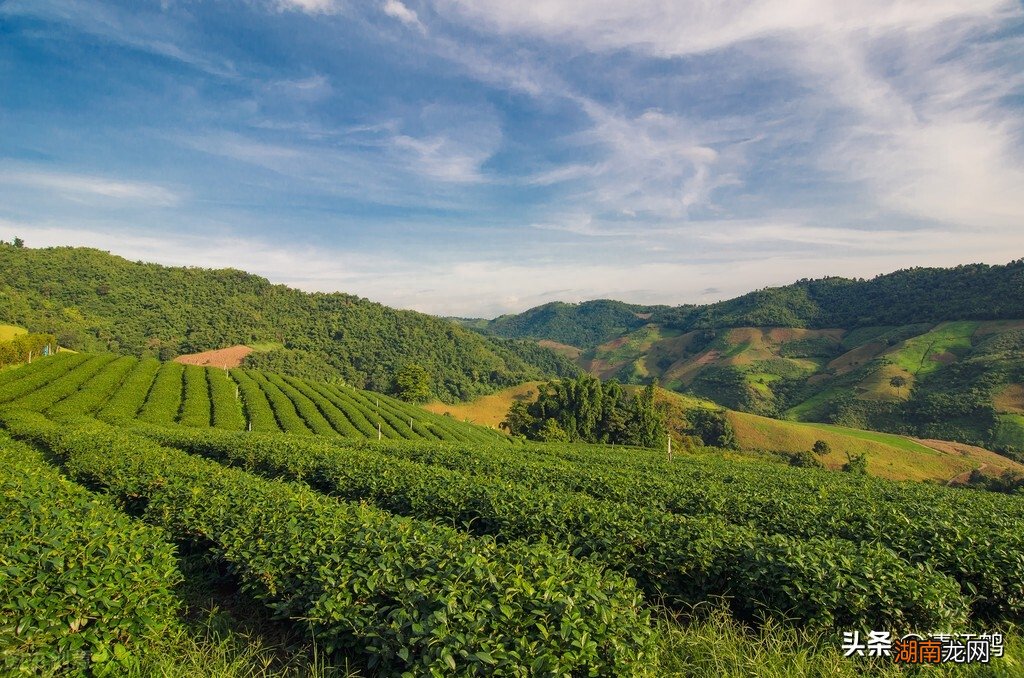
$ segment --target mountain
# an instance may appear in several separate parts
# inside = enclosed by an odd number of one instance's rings
[[[131,261],[94,249],[64,247],[35,249],[1,245],[0,250],[0,320],[23,326],[31,331],[55,334],[61,346],[84,351],[101,351],[166,358],[239,344],[260,345],[264,349],[247,359],[247,366],[389,392],[396,372],[407,365],[420,365],[429,373],[431,394],[451,402],[531,379],[577,373],[578,369],[565,359],[530,342],[485,337],[429,315],[394,309],[345,293],[305,293],[238,270],[170,267]]]
[[[789,286],[759,290],[728,301],[701,306],[640,306],[604,301],[579,304],[550,304],[475,326],[480,332],[561,342],[578,351],[577,363],[595,375],[640,384],[655,379],[671,390],[707,397],[736,410],[795,420],[825,422],[980,445],[1019,456],[1024,450],[1024,259],[1002,266],[968,265],[951,268],[914,268],[863,280],[832,278],[799,281]]]

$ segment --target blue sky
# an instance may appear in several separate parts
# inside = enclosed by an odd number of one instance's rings
[[[102,2],[79,0],[6,0],[0,3],[0,238],[23,237],[29,245],[82,244],[161,263],[239,267],[307,290],[343,290],[392,305],[438,314],[488,317],[554,300],[605,298],[668,304],[713,301],[764,286],[824,275],[868,276],[910,266],[1009,261],[1024,254],[1024,8],[1005,0],[705,1],[616,0],[521,2],[490,0],[185,0]]]

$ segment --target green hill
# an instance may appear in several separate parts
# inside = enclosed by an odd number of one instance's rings
[[[971,265],[945,269],[910,269],[866,280],[827,278],[757,291],[725,302],[703,306],[645,307],[604,301],[581,304],[552,304],[477,326],[480,331],[570,344],[580,350],[578,364],[595,375],[640,384],[655,379],[671,390],[699,395],[739,411],[804,421],[816,421],[980,445],[1019,457],[1024,451],[1024,281],[1024,259],[1003,266]]]
[[[397,310],[347,294],[305,293],[241,271],[170,267],[129,261],[98,250],[78,248],[27,249],[0,245],[0,318],[35,331],[55,334],[61,346],[83,351],[116,353],[167,360],[175,356],[239,344],[277,343],[284,347],[252,356],[248,366],[326,381],[338,381],[383,392],[391,391],[394,373],[408,363],[424,366],[430,376],[431,394],[450,402],[543,376],[574,373],[577,369],[564,358],[528,342],[489,338],[434,317],[410,311]]]

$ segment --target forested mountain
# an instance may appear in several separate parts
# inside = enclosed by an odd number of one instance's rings
[[[802,280],[788,286],[755,291],[732,300],[701,306],[637,306],[611,301],[571,304],[555,303],[471,326],[487,333],[556,341],[582,349],[577,363],[595,375],[638,385],[657,381],[667,388],[708,398],[733,409],[776,417],[833,423],[982,445],[1024,457],[1024,259],[1001,266],[976,264],[947,268],[914,268],[859,281],[840,278]]]
[[[572,304],[556,302],[485,322],[469,323],[480,331],[505,337],[549,339],[587,350],[649,323],[684,332],[699,329],[743,327],[843,328],[942,322],[948,320],[1024,319],[1024,258],[1005,265],[970,264],[949,268],[911,268],[865,280],[834,277],[812,280],[807,279],[785,286],[754,291],[731,300],[706,305],[644,306],[604,300]]]
[[[177,355],[238,344],[264,344],[273,349],[253,355],[259,366],[301,376],[340,381],[379,391],[391,391],[395,372],[410,363],[427,369],[433,394],[445,400],[465,398],[524,380],[577,373],[577,368],[553,353],[528,342],[491,339],[432,316],[390,308],[346,293],[305,293],[241,271],[170,267],[126,260],[99,250],[67,247],[38,249],[1,245],[0,250],[0,319],[37,331],[55,334],[60,344],[73,349],[171,358]]]
[[[624,333],[643,326],[652,312],[666,313],[677,310],[667,306],[642,306],[611,300],[595,300],[576,304],[553,302],[536,307],[518,314],[504,315],[490,321],[455,319],[466,325],[488,334],[511,338],[525,338],[546,339],[577,347],[591,347],[599,345]]]

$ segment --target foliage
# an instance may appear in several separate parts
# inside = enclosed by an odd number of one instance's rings
[[[604,383],[594,377],[582,374],[576,378],[549,382],[540,389],[539,398],[528,406],[519,402],[513,403],[502,426],[512,434],[545,441],[598,442],[653,447],[662,445],[666,434],[663,414],[654,406],[654,389],[653,384],[631,398],[615,381]]]
[[[519,314],[501,316],[480,326],[470,322],[470,326],[480,327],[486,333],[513,338],[547,339],[582,348],[592,348],[627,331],[641,327],[647,322],[640,315],[648,313],[655,307],[638,306],[610,300],[597,300],[576,304],[554,302],[533,308]]]
[[[728,419],[724,410],[698,407],[687,410],[686,415],[691,433],[700,438],[704,445],[734,450],[737,446],[734,429]]]
[[[822,462],[817,458],[813,452],[807,451],[802,451],[791,454],[790,458],[790,466],[809,468],[823,468],[824,466]]]
[[[244,344],[273,341],[284,345],[282,350],[252,354],[247,365],[328,381],[339,381],[384,392],[390,388],[395,370],[408,361],[424,366],[432,376],[433,395],[447,401],[467,398],[523,381],[577,371],[566,359],[526,342],[493,341],[444,320],[409,311],[396,310],[347,294],[304,293],[240,271],[166,267],[128,261],[97,250],[78,248],[29,249],[0,246],[0,316],[35,331],[55,335],[63,346],[83,351],[107,351],[166,359],[181,354]]]
[[[862,453],[858,454],[852,454],[847,453],[847,462],[843,464],[842,471],[856,475],[868,475],[867,460],[866,455]]]
[[[944,577],[922,573],[873,546],[858,546],[843,540],[828,539],[804,541],[763,534],[707,516],[685,518],[631,502],[611,502],[565,490],[555,492],[509,479],[498,480],[390,457],[391,445],[378,451],[341,447],[329,439],[273,436],[231,435],[146,428],[141,431],[160,443],[173,445],[269,477],[308,481],[318,489],[347,500],[367,501],[391,512],[465,526],[472,533],[508,540],[548,541],[600,561],[637,579],[650,598],[687,606],[740,589],[745,596],[732,602],[736,613],[750,619],[759,613],[778,613],[807,624],[872,623],[920,615],[918,623],[938,623],[938,617],[957,614],[954,607],[942,610],[948,601],[935,606],[909,590],[912,586],[956,596],[955,585]],[[887,605],[870,593],[865,597],[862,576],[874,577],[885,567],[893,568],[889,576],[903,580],[898,597],[908,608],[880,611]],[[846,583],[830,583],[825,591],[819,582],[820,572],[841,571]],[[443,449],[431,448],[436,459],[456,463]],[[605,478],[609,492],[630,489]]]
[[[7,341],[0,341],[0,367],[27,362],[31,362],[31,358],[41,358],[45,349],[55,353],[57,349],[56,337],[51,334],[20,334]]]
[[[422,366],[412,363],[408,363],[399,368],[395,375],[393,392],[398,398],[410,402],[425,402],[430,399],[432,390],[430,373]]]
[[[812,448],[812,452],[816,455],[821,456],[825,456],[831,453],[831,447],[827,441],[821,440],[820,439],[815,441]]]
[[[103,675],[104,666],[130,667],[149,644],[174,626],[178,602],[170,590],[180,578],[172,547],[165,542],[164,532],[135,522],[47,466],[38,453],[0,434],[0,671],[7,675],[65,672],[78,674],[91,667],[94,674]]]
[[[649,614],[639,611],[637,591],[629,580],[542,544],[506,543],[499,548],[492,540],[473,538],[439,525],[395,517],[379,510],[326,498],[301,485],[266,481],[98,424],[55,425],[30,414],[6,414],[3,422],[20,436],[45,445],[62,459],[69,473],[121,497],[144,497],[143,517],[170,530],[177,538],[200,540],[236,572],[247,590],[282,616],[309,619],[327,653],[342,648],[366,654],[369,667],[384,674],[445,675],[521,675],[524,665],[537,674],[621,675],[649,655]]]

